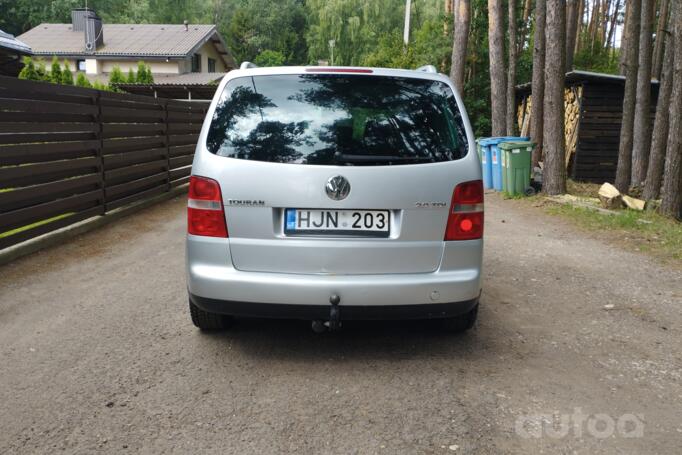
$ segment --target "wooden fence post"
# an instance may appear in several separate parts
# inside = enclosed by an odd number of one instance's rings
[[[97,90],[92,98],[94,103],[97,107],[97,112],[95,120],[97,126],[96,131],[97,129],[96,140],[98,141],[98,145],[96,153],[96,157],[98,162],[99,178],[99,186],[101,193],[100,215],[104,215],[106,212],[106,192],[105,173],[103,155],[104,146],[103,141],[103,128],[102,113],[101,92]]]

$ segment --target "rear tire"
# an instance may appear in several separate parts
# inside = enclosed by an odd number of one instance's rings
[[[462,315],[450,318],[446,318],[442,320],[442,326],[444,330],[450,333],[461,333],[465,332],[473,327],[477,319],[478,307],[478,302],[470,311]]]
[[[226,329],[232,324],[232,317],[224,315],[207,312],[201,309],[192,302],[190,300],[189,305],[191,319],[194,325],[203,331],[214,331]]]

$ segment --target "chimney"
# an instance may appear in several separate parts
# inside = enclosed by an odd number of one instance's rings
[[[77,8],[72,10],[71,14],[72,22],[72,31],[84,31],[85,27],[85,16],[86,12],[93,11],[88,8]]]
[[[188,20],[184,20],[183,22],[185,29],[185,31],[188,31],[189,29],[189,24]]]
[[[85,53],[94,53],[98,47],[104,45],[102,23],[101,18],[97,16],[94,10],[89,9],[84,11],[84,24],[85,46]]]

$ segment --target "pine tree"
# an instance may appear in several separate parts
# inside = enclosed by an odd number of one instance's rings
[[[531,136],[536,145],[532,157],[532,166],[537,166],[542,159],[543,145],[544,115],[544,80],[545,56],[546,0],[537,0],[535,10],[535,25],[533,54],[532,77],[531,126]]]
[[[673,83],[670,108],[670,120],[666,158],[664,172],[664,181],[662,191],[662,197],[661,212],[667,216],[681,218],[682,214],[682,136],[679,132],[682,128],[682,2],[676,1],[673,7],[673,19],[672,23],[674,32]]]
[[[150,66],[146,64],[141,60],[138,64],[137,74],[136,79],[136,83],[143,84],[153,84],[154,81]]]
[[[641,23],[639,45],[639,61],[637,77],[637,96],[635,110],[631,177],[631,186],[641,186],[646,176],[651,144],[651,123],[650,119],[652,50],[652,34],[654,7],[655,0],[642,0],[641,9]]]
[[[79,72],[76,81],[75,85],[81,87],[91,88],[93,86],[82,72]]]
[[[134,70],[131,68],[129,68],[129,69],[126,82],[129,84],[132,84],[136,83],[136,76]]]
[[[60,84],[62,79],[62,72],[60,64],[56,56],[53,56],[51,66],[50,77],[50,81],[56,84]]]
[[[546,33],[545,87],[544,100],[544,112],[545,116],[544,129],[544,158],[543,190],[550,195],[565,194],[566,188],[565,143],[564,120],[564,77],[566,45],[566,10],[563,0],[547,0]]]
[[[64,60],[64,68],[62,72],[61,79],[60,83],[64,85],[73,85],[74,83],[73,75],[69,67],[69,65],[68,61]]]
[[[46,68],[45,64],[43,61],[39,61],[35,71],[37,72],[39,79],[37,80],[41,81],[45,81],[50,82],[51,78],[49,73]]]
[[[23,66],[17,78],[21,79],[37,81],[41,80],[36,70],[35,65],[31,57],[26,56],[23,60]]]
[[[119,66],[115,65],[117,66],[114,66],[110,74],[109,81],[109,86],[113,86],[120,83],[125,83],[126,81],[121,70]]]
[[[450,74],[451,79],[462,96],[464,88],[465,65],[467,55],[468,39],[470,26],[471,8],[470,0],[459,0],[454,10],[454,33],[452,55],[452,60]]]
[[[504,35],[504,17],[502,11],[502,0],[488,0],[489,59],[491,87],[492,131],[492,136],[504,136],[506,133],[506,95],[507,75],[505,70]]]
[[[631,177],[634,122],[637,84],[640,25],[641,0],[631,0],[626,3],[626,33],[624,37],[626,44],[623,60],[623,66],[626,78],[624,93],[622,121],[615,185],[621,193],[628,193]]]

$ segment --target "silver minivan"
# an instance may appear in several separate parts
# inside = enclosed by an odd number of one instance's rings
[[[337,329],[345,319],[441,319],[448,330],[463,331],[475,324],[480,293],[483,243],[483,192],[480,168],[471,128],[462,100],[449,79],[430,66],[414,70],[344,67],[294,67],[260,68],[246,64],[227,74],[219,85],[204,122],[193,163],[188,202],[187,273],[190,311],[193,323],[203,330],[224,329],[234,316],[309,319],[315,330]]]

